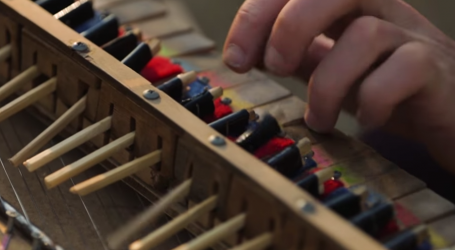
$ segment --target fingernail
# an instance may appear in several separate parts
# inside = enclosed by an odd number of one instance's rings
[[[245,60],[245,55],[241,48],[238,46],[234,44],[230,44],[227,48],[224,55],[224,59],[226,63],[232,67],[238,68],[242,66],[244,64]]]
[[[308,127],[318,133],[322,133],[324,132],[319,121],[317,116],[309,109],[307,109],[305,113],[305,121]]]
[[[275,73],[280,73],[282,68],[284,64],[285,66],[285,60],[283,56],[272,46],[270,46],[267,51],[265,61],[268,68]]]

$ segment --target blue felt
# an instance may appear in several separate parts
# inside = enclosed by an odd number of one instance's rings
[[[76,32],[81,33],[87,30],[103,20],[104,15],[97,11],[95,11],[95,16],[89,20],[85,22],[77,27],[75,29]]]
[[[205,88],[210,89],[211,87],[210,85],[198,79],[197,80],[193,82],[188,86],[190,87],[189,91],[187,91],[183,99],[191,98],[200,94],[204,91]]]
[[[433,250],[433,247],[431,243],[427,241],[426,241],[424,242],[423,242],[421,246],[420,246],[415,250]]]

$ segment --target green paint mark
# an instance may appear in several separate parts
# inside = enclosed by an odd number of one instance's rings
[[[342,178],[341,179],[349,185],[354,185],[362,182],[365,180],[361,177],[357,176],[356,175],[352,173],[343,166],[341,165],[336,165],[332,168],[336,171],[338,171],[342,174]]]
[[[177,53],[177,51],[171,49],[166,47],[166,46],[161,45],[161,48],[159,53],[157,54],[160,56],[167,57],[171,57]]]

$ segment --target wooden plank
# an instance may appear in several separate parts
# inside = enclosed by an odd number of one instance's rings
[[[368,187],[384,195],[392,200],[398,199],[403,197],[414,193],[426,188],[426,184],[420,180],[401,169],[396,169],[365,183]]]
[[[165,5],[159,1],[141,0],[137,0],[133,1],[126,1],[122,3],[115,5],[116,6],[105,8],[108,12],[115,15],[118,19],[120,24],[126,24],[159,16],[159,15],[163,15],[166,11]]]
[[[161,49],[159,53],[160,56],[171,57],[181,56],[209,51],[215,47],[215,43],[211,40],[204,36],[198,33],[194,32],[185,32],[187,33],[179,34],[174,36],[161,39]]]
[[[231,88],[239,85],[259,81],[266,81],[265,75],[261,73],[257,70],[251,70],[243,74],[239,74],[234,72],[225,66],[221,65],[220,67],[209,70],[203,71],[197,74],[200,77],[207,77],[210,81],[210,85],[214,87],[221,87],[225,89]],[[219,63],[222,64],[222,62]]]
[[[292,96],[266,105],[254,108],[254,111],[260,116],[266,113],[270,114],[276,118],[282,126],[286,126],[289,123],[297,120],[301,120],[303,118],[305,110],[307,104],[296,96]],[[304,127],[302,122],[302,128]]]
[[[402,206],[412,213],[415,216],[423,223],[427,223],[438,219],[446,216],[451,213],[455,212],[455,205],[450,202],[429,189],[424,189],[420,191],[404,197],[400,199],[396,200],[396,203]]]
[[[337,162],[330,166],[332,170],[339,171],[342,175],[341,180],[347,187],[351,186],[367,183],[376,179],[386,174],[398,169],[398,167],[384,159],[380,156],[373,152],[366,152],[359,156],[346,161]]]
[[[160,39],[178,34],[189,31],[193,28],[189,23],[175,15],[174,16],[172,11],[168,12],[162,16],[148,20],[136,22],[131,23],[130,26],[138,28],[142,31],[143,37],[145,39],[158,38]]]
[[[429,224],[430,232],[433,246],[437,249],[440,249],[448,247],[453,247],[455,244],[455,232],[454,228],[455,222],[455,215],[452,215]]]
[[[261,80],[259,81],[251,82],[246,84],[242,84],[232,88],[226,89],[223,94],[223,97],[231,98],[232,102],[230,106],[231,106],[234,112],[243,109],[249,109],[275,101],[279,99],[284,98],[290,95],[290,91],[286,89],[280,85],[271,80]]]
[[[193,71],[200,72],[207,71],[213,69],[219,68],[226,67],[220,58],[221,54],[215,51],[208,52],[200,53],[194,55],[180,56],[173,57],[172,60],[173,62],[182,66],[185,71]]]

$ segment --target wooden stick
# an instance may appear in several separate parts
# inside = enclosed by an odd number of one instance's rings
[[[114,141],[99,149],[79,160],[71,164],[66,166],[59,170],[46,177],[45,178],[45,183],[48,189],[50,189],[75,176],[80,173],[101,162],[120,150],[125,148],[133,144],[135,136],[135,132],[132,132]]]
[[[56,78],[52,78],[47,81],[39,86],[29,91],[23,95],[17,98],[11,102],[0,108],[0,122],[1,122],[20,111],[37,101],[41,99],[50,94],[56,90]]]
[[[72,193],[84,196],[100,189],[115,182],[125,178],[143,169],[151,166],[161,161],[161,150],[157,150],[153,152],[123,165],[105,173],[101,174],[74,186],[70,190]]]
[[[261,235],[236,247],[231,249],[232,250],[262,250],[266,249],[271,246],[272,240],[272,234],[270,233],[265,233]]]
[[[188,195],[189,193],[192,181],[191,179],[185,181],[181,184],[172,190],[155,204],[150,207],[125,225],[108,237],[108,244],[111,249],[120,249],[122,244],[130,239],[141,230],[153,223],[157,220],[159,216],[163,214],[166,209]]]
[[[62,115],[51,125],[15,155],[8,160],[15,166],[17,166],[29,157],[37,152],[47,143],[59,133],[68,126],[68,124],[81,114],[86,108],[86,98],[85,96],[76,103]]]
[[[151,233],[145,237],[135,242],[130,245],[129,250],[144,250],[151,249],[164,241],[183,229],[189,224],[195,221],[215,208],[217,203],[217,196],[212,196],[196,206],[184,213],[180,215],[168,223]]]
[[[153,38],[149,40],[148,43],[149,46],[153,56],[156,56],[158,54],[161,49],[161,41],[155,38]]]
[[[31,81],[40,75],[40,73],[37,66],[32,66],[26,70],[18,75],[2,86],[0,88],[0,101],[2,101],[6,98],[14,93],[23,86]]]
[[[0,49],[0,62],[4,62],[5,61],[11,56],[12,48],[10,44],[9,44],[7,45],[6,45]]]
[[[31,172],[36,170],[55,159],[75,148],[88,141],[94,137],[110,129],[111,125],[112,117],[108,117],[84,129],[63,141],[56,145],[44,151],[25,161],[23,165]]]
[[[306,137],[297,142],[297,146],[299,149],[300,153],[302,157],[307,155],[311,153],[312,151],[312,144],[308,137]]]
[[[226,238],[239,230],[244,227],[245,220],[246,214],[241,214],[226,222],[217,226],[211,230],[206,232],[193,240],[174,249],[175,250],[203,250]]]
[[[224,90],[220,87],[214,87],[216,88],[209,89],[209,91],[213,97],[213,100],[217,99],[223,95]]]

